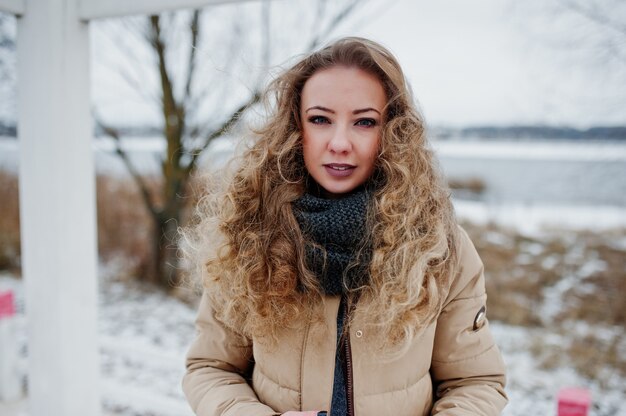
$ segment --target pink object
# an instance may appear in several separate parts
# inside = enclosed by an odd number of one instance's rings
[[[12,291],[6,291],[4,292],[0,292],[0,319],[11,317],[15,314],[14,300],[14,296]]]
[[[582,388],[564,388],[559,391],[558,398],[558,416],[587,416],[591,401],[591,396],[589,390]]]

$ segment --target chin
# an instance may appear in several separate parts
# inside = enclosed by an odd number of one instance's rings
[[[326,193],[330,196],[340,197],[341,195],[348,194],[353,191],[357,187],[355,186],[323,186],[322,184],[322,187]]]

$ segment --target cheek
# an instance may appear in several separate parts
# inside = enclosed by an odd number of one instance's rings
[[[381,140],[377,139],[372,141],[368,144],[367,148],[364,148],[362,154],[362,158],[367,161],[367,169],[368,175],[371,175],[375,169],[379,153],[379,146]]]
[[[311,167],[316,156],[315,157],[316,149],[315,151],[314,141],[312,141],[310,136],[307,133],[303,132],[302,137],[302,154],[307,171]]]
[[[305,159],[306,159],[310,153],[310,143],[311,143],[310,139],[307,134],[303,131],[301,140],[303,155]]]
[[[362,153],[363,157],[374,163],[378,156],[380,144],[380,138],[381,137],[377,136],[367,143],[367,145],[362,149]]]
[[[319,133],[311,130],[304,129],[302,133],[302,142],[303,152],[313,157],[315,153],[319,152],[322,147],[324,147],[323,138]]]
[[[301,131],[301,139],[303,148],[308,147],[310,146],[311,140],[311,135],[309,129],[308,130],[305,126]]]

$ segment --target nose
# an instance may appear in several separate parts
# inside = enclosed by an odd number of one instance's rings
[[[338,153],[349,153],[352,149],[352,143],[350,138],[348,129],[344,127],[339,126],[335,128],[328,144],[328,148],[331,152]]]

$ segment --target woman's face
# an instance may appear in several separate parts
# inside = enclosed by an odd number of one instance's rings
[[[372,174],[379,148],[386,96],[383,86],[375,76],[355,67],[335,66],[317,72],[305,82],[302,92],[300,113],[302,124],[304,162],[308,172],[323,189],[328,197],[335,197],[350,192],[364,183]]]

